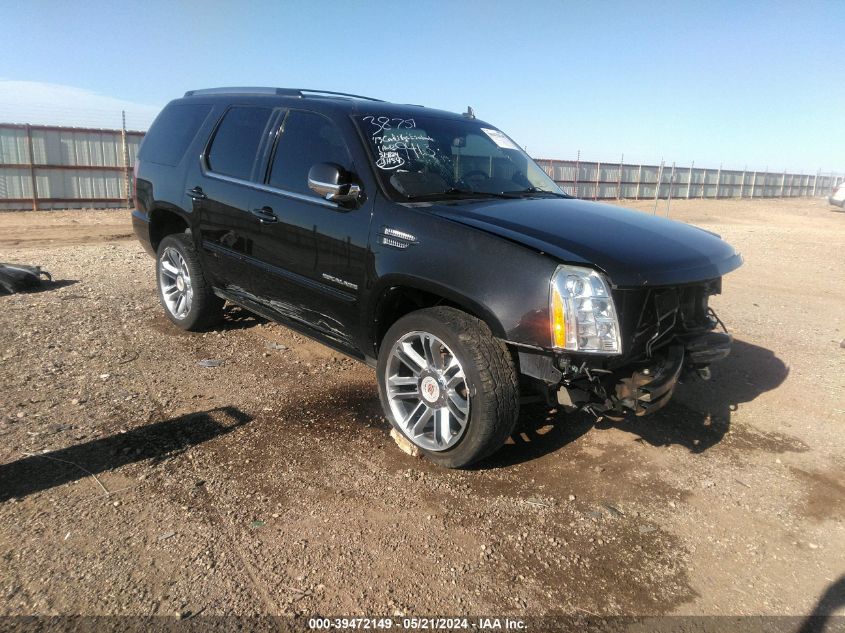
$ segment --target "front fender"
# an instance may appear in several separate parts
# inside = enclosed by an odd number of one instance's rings
[[[488,325],[495,336],[502,338],[506,338],[506,331],[502,323],[489,307],[481,303],[474,297],[468,297],[457,288],[429,278],[405,274],[390,274],[380,278],[374,289],[374,300],[370,303],[368,322],[375,322],[380,306],[388,299],[392,292],[407,289],[418,290],[438,296],[484,321]]]
[[[367,298],[367,321],[372,324],[380,300],[391,287],[411,287],[437,295],[484,320],[496,336],[511,342],[546,348],[551,344],[548,314],[550,280],[558,262],[541,253],[498,236],[439,217],[422,209],[395,206],[388,209],[390,226],[414,236],[415,240],[407,248],[396,248],[372,240],[373,268],[372,281]],[[380,219],[388,216],[377,211],[373,224],[375,233],[379,231]]]

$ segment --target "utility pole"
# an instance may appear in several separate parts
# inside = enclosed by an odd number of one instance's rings
[[[664,167],[664,161],[665,160],[661,159],[661,163],[658,172],[658,176],[655,190],[654,205],[653,215],[657,214],[656,213],[657,205],[661,186],[662,182],[662,178]]]
[[[642,176],[642,164],[639,164],[638,170],[637,183],[635,193],[635,199],[639,201],[640,195],[640,188]]]
[[[686,195],[686,199],[690,198],[691,189],[693,177],[694,167],[694,161],[692,161],[688,173],[688,178]]]
[[[670,183],[667,200],[666,215],[667,219],[669,216],[669,214],[674,185],[675,173],[675,163],[673,160],[670,176]]]
[[[32,211],[38,211],[38,195],[37,180],[35,172],[35,160],[33,147],[31,125],[27,124],[26,127],[26,134],[29,158],[29,168],[32,192]]]
[[[619,167],[617,179],[617,200],[621,199],[621,189],[622,175],[624,160],[624,152],[620,159]]]
[[[715,199],[718,199],[720,196],[721,173],[722,171],[722,164],[721,162],[717,173],[716,191],[715,194]]]
[[[122,112],[122,120],[121,135],[124,175],[124,187],[126,194],[126,208],[131,210],[132,206],[132,198],[130,174],[129,161],[129,156],[127,140],[126,122],[125,109]]]
[[[573,192],[575,197],[578,197],[578,181],[580,166],[580,150],[578,150],[577,153],[575,170]]]
[[[601,161],[597,162],[596,171],[595,183],[594,196],[594,200],[597,200],[599,195],[600,180],[601,166]]]

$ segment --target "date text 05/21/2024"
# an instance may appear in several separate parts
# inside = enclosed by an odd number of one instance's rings
[[[519,631],[524,630],[528,627],[523,619],[515,618],[481,617],[477,618],[421,617],[404,617],[398,618],[376,617],[324,618],[315,617],[308,619],[308,628],[312,630],[386,630],[395,628],[402,630],[504,630]]]

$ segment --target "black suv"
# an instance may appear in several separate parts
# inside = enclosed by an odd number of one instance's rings
[[[155,258],[159,293],[169,320],[187,331],[209,327],[221,316],[224,299],[279,322],[375,367],[384,411],[394,427],[434,462],[450,467],[463,467],[497,450],[512,433],[521,401],[539,401],[598,414],[650,413],[667,403],[683,369],[707,378],[709,364],[728,355],[732,340],[708,305],[708,297],[721,291],[721,276],[741,265],[741,256],[714,233],[639,212],[570,198],[507,135],[468,112],[462,115],[332,92],[268,88],[230,88],[191,91],[164,107],[142,143],[136,168],[135,232]]]

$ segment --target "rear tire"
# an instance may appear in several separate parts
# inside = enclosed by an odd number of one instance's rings
[[[511,355],[505,344],[495,338],[487,325],[478,319],[452,307],[433,307],[413,312],[401,318],[388,330],[381,344],[377,369],[379,392],[385,413],[392,425],[433,462],[448,468],[459,468],[471,465],[498,450],[512,433],[519,414],[519,393],[517,372]]]
[[[190,331],[199,331],[207,329],[222,321],[224,300],[216,296],[207,282],[189,234],[182,233],[168,235],[162,239],[157,249],[156,266],[156,275],[159,298],[167,316],[173,323],[182,329]]]

